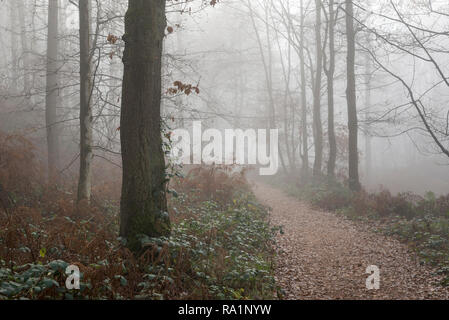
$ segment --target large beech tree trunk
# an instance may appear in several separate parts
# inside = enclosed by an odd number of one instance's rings
[[[90,200],[91,194],[91,166],[93,157],[92,146],[92,106],[91,102],[92,98],[92,79],[90,34],[91,24],[90,0],[79,0],[80,35],[80,171],[78,189],[78,201]]]
[[[345,0],[347,43],[347,89],[346,93],[347,97],[348,121],[349,135],[349,187],[354,191],[358,191],[362,188],[359,181],[358,162],[358,123],[356,101],[355,65],[355,33],[353,19],[354,12],[353,9],[353,4],[352,0]]]
[[[170,234],[170,223],[167,212],[165,163],[161,133],[161,65],[163,42],[166,24],[165,9],[165,0],[129,0],[129,6],[125,20],[125,31],[124,73],[122,97],[121,124],[121,141],[123,170],[120,235],[128,240],[128,246],[135,251],[139,248],[139,236],[144,234],[153,238]]]

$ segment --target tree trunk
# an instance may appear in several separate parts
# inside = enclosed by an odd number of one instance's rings
[[[137,250],[139,246],[139,234],[154,237],[169,235],[170,231],[170,223],[167,211],[165,164],[161,133],[161,70],[162,48],[166,24],[165,9],[165,0],[129,0],[129,6],[125,20],[125,31],[124,73],[122,97],[121,124],[121,138],[123,173],[121,207],[121,216],[120,235],[128,240],[128,246],[133,250]]]
[[[91,192],[91,165],[93,157],[92,148],[92,107],[91,102],[92,90],[91,57],[90,34],[90,20],[91,15],[89,1],[91,0],[79,0],[80,36],[80,171],[78,189],[78,201],[86,200],[90,202]]]
[[[299,54],[300,58],[301,84],[301,109],[302,117],[301,121],[302,131],[302,171],[301,178],[303,183],[307,183],[309,178],[309,164],[308,143],[307,102],[306,79],[305,61],[304,44],[304,25],[305,21],[304,15],[305,15],[303,3],[303,0],[301,0],[301,16],[300,39],[300,50]]]
[[[18,16],[20,27],[20,36],[22,49],[23,73],[23,85],[24,93],[27,97],[31,97],[30,89],[31,91],[31,78],[30,76],[32,72],[31,69],[30,64],[29,39],[27,38],[26,17],[26,9],[25,5],[24,0],[17,0],[18,11]]]
[[[267,57],[265,57],[265,51],[261,36],[260,35],[257,26],[253,9],[250,0],[247,0],[247,5],[249,12],[252,24],[257,40],[263,66],[264,70],[265,77],[269,102],[267,106],[267,130],[274,129],[276,126],[276,114],[273,88],[272,69],[272,56],[271,47],[270,32],[270,28],[268,24],[268,8],[269,7],[265,6],[265,19],[264,23],[265,27],[267,44]],[[279,149],[279,157],[281,165],[285,174],[288,174],[282,151]],[[270,142],[267,137],[267,149],[270,150]]]
[[[11,72],[11,88],[8,90],[13,94],[18,94],[18,77],[19,73],[18,58],[18,49],[17,42],[18,42],[16,33],[14,32],[17,27],[17,10],[15,1],[10,0],[9,7],[9,15],[10,27],[13,32],[10,32],[11,50],[11,65],[12,63]]]
[[[59,166],[59,141],[57,127],[58,80],[58,26],[58,17],[59,13],[58,4],[58,0],[49,0],[48,11],[48,27],[47,50],[47,61],[46,84],[46,118],[47,138],[48,160],[48,169],[49,181],[52,181],[56,177]]]
[[[328,105],[328,128],[329,150],[329,158],[327,171],[328,177],[331,181],[335,179],[335,172],[337,152],[334,118],[334,85],[335,63],[335,23],[334,0],[329,0],[329,18],[328,22],[329,24],[328,28],[329,36],[329,68],[326,73],[327,77]]]
[[[323,60],[321,33],[321,0],[315,0],[316,17],[315,26],[316,54],[316,72],[314,88],[313,118],[314,131],[315,155],[313,174],[314,178],[318,178],[321,176],[323,152],[323,132],[321,120],[321,92],[322,70],[322,58]]]
[[[355,32],[353,22],[353,17],[354,13],[352,0],[345,0],[346,14],[347,49],[347,89],[346,93],[347,97],[348,117],[349,139],[349,188],[354,191],[358,191],[362,188],[359,181],[358,164],[358,125],[356,101],[355,65]]]
[[[371,178],[372,164],[372,140],[370,131],[370,127],[371,127],[369,123],[370,119],[371,105],[371,82],[372,78],[371,61],[369,52],[367,52],[365,56],[365,91],[365,104],[366,114],[365,119],[366,123],[365,128],[365,167],[366,183],[369,183]],[[367,34],[366,39],[367,45],[368,50],[370,46],[370,41],[369,34]]]

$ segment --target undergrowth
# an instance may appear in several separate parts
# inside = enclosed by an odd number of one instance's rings
[[[170,186],[169,206],[173,229],[170,237],[154,239],[141,237],[143,249],[137,256],[123,246],[118,234],[118,220],[119,203],[117,187],[119,181],[112,185],[103,183],[94,189],[95,196],[90,204],[76,205],[72,188],[63,184],[54,185],[46,183],[33,152],[32,146],[24,138],[0,135],[0,300],[5,299],[267,299],[275,297],[276,289],[273,273],[273,242],[277,229],[269,225],[265,208],[258,204],[249,189],[243,173],[235,173],[230,167],[198,167],[189,172],[184,178],[173,177]],[[67,277],[66,270],[69,265],[76,265],[81,271],[81,290],[67,290],[65,283]]]

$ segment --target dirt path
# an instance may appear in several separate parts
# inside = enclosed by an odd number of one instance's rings
[[[391,238],[373,232],[344,218],[331,213],[314,210],[307,205],[267,185],[257,184],[253,189],[259,201],[272,208],[271,220],[274,224],[283,226],[284,234],[278,236],[277,281],[285,292],[285,299],[449,299],[449,288],[443,288],[437,284],[440,279],[428,268],[421,265],[406,246]],[[366,280],[369,275],[364,273],[369,265],[377,265],[380,270],[380,290],[366,290]]]

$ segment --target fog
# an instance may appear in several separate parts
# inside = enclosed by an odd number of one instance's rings
[[[0,2],[0,300],[160,300],[413,299],[449,299],[449,8],[444,0],[4,0]],[[205,307],[188,303],[150,305],[152,311],[159,306],[169,316],[258,315],[288,309],[244,303]]]
[[[300,171],[303,153],[301,63],[305,65],[308,140],[310,165],[314,162],[313,115],[314,92],[312,77],[316,77],[315,2],[304,0],[302,11],[299,1],[277,0],[235,1],[221,1],[214,6],[198,1],[183,3],[167,1],[167,24],[171,31],[166,31],[163,65],[163,115],[171,129],[191,127],[194,120],[201,120],[204,127],[221,129],[234,128],[249,129],[278,128],[280,133],[281,173]],[[448,21],[444,1],[406,1],[369,1],[355,2],[356,40],[356,86],[358,125],[359,178],[365,188],[375,191],[382,187],[395,192],[411,191],[422,194],[427,191],[443,194],[449,191],[448,158],[437,145],[411,102],[410,94],[399,79],[403,79],[412,91],[432,131],[443,147],[448,148],[448,122],[447,49],[449,45],[447,34]],[[9,134],[19,134],[31,139],[38,149],[39,158],[46,159],[46,127],[45,118],[47,27],[48,1],[2,1],[0,5],[1,81],[0,130]],[[121,91],[124,22],[123,17],[127,7],[126,1],[103,1],[92,5],[92,27],[94,82],[93,99],[95,162],[108,161],[120,165],[119,123]],[[79,27],[77,6],[68,1],[59,1],[59,31],[57,115],[57,127],[61,147],[59,169],[76,174],[79,139],[78,124],[79,114]],[[337,150],[336,175],[343,180],[348,174],[346,78],[346,36],[343,5],[336,1],[334,101]],[[327,86],[324,70],[320,89],[321,121],[323,132],[323,172],[325,172],[329,155]],[[325,48],[323,61],[329,61],[327,21],[328,17],[328,2],[323,1],[321,33],[322,44]],[[185,94],[166,94],[175,81],[199,87],[199,93]],[[299,60],[301,15],[304,19],[304,41],[305,61]],[[110,35],[118,38],[111,42]]]

